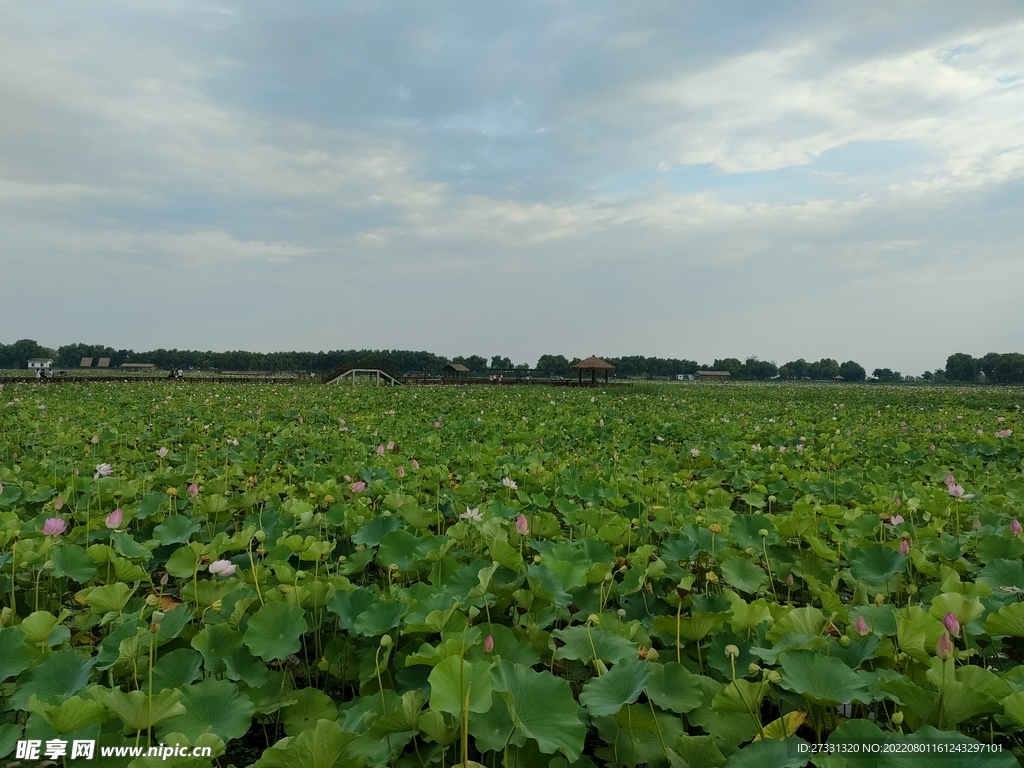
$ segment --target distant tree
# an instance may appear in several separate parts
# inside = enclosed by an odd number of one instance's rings
[[[452,358],[453,363],[465,365],[471,372],[478,372],[487,369],[487,360],[481,356],[477,355],[472,355],[467,357],[459,356]]]
[[[971,382],[976,380],[979,370],[979,361],[974,358],[970,355],[965,353],[956,353],[947,357],[946,366],[946,378],[951,381]]]
[[[759,360],[756,356],[751,356],[746,360],[737,373],[737,378],[749,380],[767,380],[777,375],[778,369],[776,365],[772,362]]]
[[[778,374],[781,379],[786,380],[793,378],[792,373],[787,365],[782,365],[778,370]]]
[[[513,365],[510,358],[497,355],[491,357],[490,366],[491,369],[500,370],[505,370],[512,369]]]
[[[810,364],[802,358],[786,363],[783,367],[787,369],[790,378],[795,379],[802,379],[810,376]]]
[[[845,381],[858,382],[864,381],[866,377],[866,372],[864,367],[854,361],[850,360],[840,365],[839,370],[839,374]]]
[[[812,379],[819,380],[828,380],[833,379],[839,375],[840,366],[836,360],[828,358],[823,358],[809,366],[808,374]]]
[[[727,371],[735,378],[741,371],[743,364],[738,358],[726,358],[724,359],[716,359],[713,364],[713,369],[719,371]]]
[[[537,362],[536,369],[540,371],[563,373],[569,370],[570,364],[569,360],[563,355],[550,355],[546,354],[541,356]]]
[[[934,374],[931,370],[926,370],[921,374],[921,379],[928,382],[934,382],[935,378]]]
[[[894,383],[902,381],[902,376],[900,372],[885,368],[875,368],[872,375],[879,383]]]
[[[0,368],[26,368],[28,360],[34,358],[51,358],[57,361],[57,354],[55,350],[44,347],[34,340],[22,339],[8,345],[0,345]]]
[[[986,370],[986,377],[994,383],[1000,383],[1007,384],[1024,382],[1024,354],[1016,353],[1000,354],[991,369],[991,376]]]

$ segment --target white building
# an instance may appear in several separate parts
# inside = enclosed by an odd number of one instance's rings
[[[45,358],[34,358],[28,360],[27,367],[34,370],[46,369],[50,369],[54,363],[53,359]]]

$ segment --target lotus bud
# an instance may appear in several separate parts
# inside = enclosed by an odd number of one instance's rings
[[[1010,529],[1012,533],[1016,536],[1020,536],[1024,529],[1021,524],[1017,519],[1013,519],[1010,524]]]
[[[781,683],[782,679],[781,675],[778,671],[774,670],[770,670],[767,674],[767,680],[772,683],[777,684]]]
[[[972,528],[976,531],[981,529],[981,524],[980,520],[981,519],[975,518],[972,524]]]
[[[870,634],[870,630],[863,616],[859,616],[856,621],[855,626],[856,631],[861,637],[866,636]]]
[[[604,580],[607,584],[607,582],[611,582],[613,580],[613,576],[610,572],[605,574]]]
[[[160,598],[156,595],[148,595],[145,599],[146,605],[150,607],[154,607],[160,605]]]
[[[902,711],[896,710],[892,716],[891,721],[893,724],[898,726],[902,724],[904,717]]]
[[[844,647],[849,647],[852,642],[850,636],[843,634],[839,639],[840,644]]]
[[[105,520],[105,525],[109,530],[114,530],[120,527],[123,521],[123,514],[121,508],[117,508],[107,516]]]
[[[393,643],[392,637],[388,634],[386,634],[381,637],[380,642],[380,648],[386,648],[390,647]]]
[[[951,635],[956,636],[960,634],[960,624],[956,616],[951,612],[947,612],[942,620],[945,628]]]
[[[194,499],[199,493],[199,488],[195,483],[191,483],[188,487],[188,495]]]
[[[266,532],[263,530],[259,530],[255,532],[254,537],[257,542],[263,543],[266,539]]]
[[[763,529],[759,529],[759,536],[763,538],[767,538],[768,534],[769,533],[767,529],[761,528]]]
[[[738,656],[740,652],[737,646],[733,644],[728,644],[730,645],[726,645],[725,650],[726,655],[734,659]]]
[[[485,639],[483,645],[484,651],[487,653],[492,653],[494,645],[493,635],[488,635]]]
[[[947,660],[953,657],[953,647],[952,642],[948,633],[944,632],[937,642],[935,650],[937,657],[943,660]]]
[[[899,548],[900,553],[904,555],[908,555],[911,547],[910,540],[906,538],[902,538],[900,541]]]
[[[915,584],[907,585],[906,590],[908,594],[913,595],[918,592],[918,588]]]
[[[751,662],[748,667],[748,674],[752,676],[757,674],[763,670],[758,664]]]
[[[161,587],[164,587],[168,584],[169,580],[169,575],[168,573],[164,573],[161,578],[160,581]]]

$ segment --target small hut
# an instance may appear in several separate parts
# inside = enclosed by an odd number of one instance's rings
[[[731,374],[727,371],[698,371],[697,376],[699,381],[726,382],[730,380]]]
[[[93,357],[81,357],[80,368],[88,368],[92,367],[93,361]]]
[[[442,370],[444,378],[466,378],[470,370],[465,365],[453,363],[448,363]]]
[[[599,370],[604,372],[604,382],[608,383],[608,371],[615,371],[615,366],[602,359],[592,356],[572,366],[578,370],[578,383],[582,386],[582,375],[584,371],[591,371],[591,386],[596,385],[596,374]]]

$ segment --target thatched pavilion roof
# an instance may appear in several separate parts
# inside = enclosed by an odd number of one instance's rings
[[[573,366],[574,369],[585,370],[604,370],[611,371],[615,370],[615,366],[602,359],[595,356],[591,356]]]

